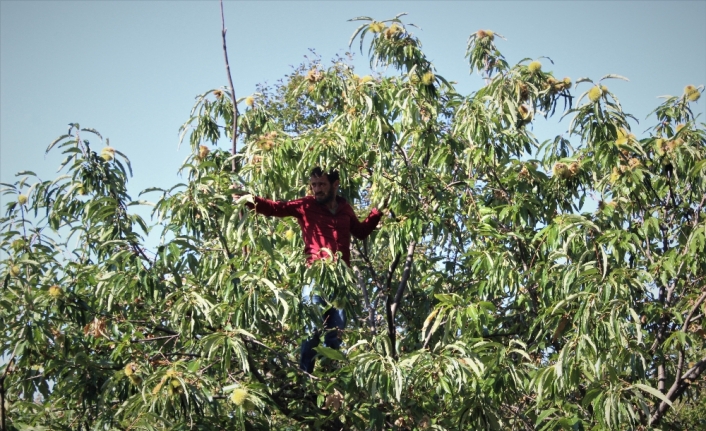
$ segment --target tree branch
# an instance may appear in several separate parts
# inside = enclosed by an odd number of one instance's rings
[[[706,369],[706,357],[705,357],[684,373],[682,378],[674,382],[669,391],[665,396],[671,403],[677,399],[686,391],[693,381],[697,379]],[[658,424],[661,419],[671,406],[667,402],[662,401],[652,415],[649,424],[654,425]]]
[[[382,286],[380,282],[374,267],[367,254],[367,250],[360,250],[360,243],[362,243],[365,248],[366,243],[363,241],[356,241],[355,244],[356,247],[353,249],[357,254],[361,256],[370,272],[373,280],[377,286],[379,290],[382,290]]]
[[[687,332],[688,327],[693,316],[695,312],[696,312],[706,299],[706,288],[702,293],[702,294],[693,306],[686,318],[683,325],[682,330],[683,332]]]
[[[396,312],[400,303],[411,272],[411,268],[413,260],[413,256],[416,245],[416,241],[412,241],[409,245],[404,267],[403,273],[393,300],[390,290],[391,278],[394,271],[399,262],[400,254],[398,254],[389,273],[387,282],[388,290],[386,305],[386,317],[388,328],[388,335],[391,343],[392,357],[397,360],[396,339],[396,333],[395,318]]]
[[[236,162],[235,160],[237,140],[237,133],[238,111],[232,76],[229,64],[226,43],[226,34],[227,30],[225,27],[223,0],[221,0],[220,4],[222,23],[222,37],[224,57],[228,80],[230,85],[232,104],[233,102],[233,114],[232,137],[232,147],[231,151],[233,156],[231,170],[236,173]]]
[[[409,245],[403,271],[402,278],[399,283],[392,307],[392,313],[394,318],[398,307],[401,300],[409,278],[413,261],[413,256],[416,246],[416,241],[412,241]]]
[[[365,305],[368,311],[368,322],[369,328],[374,336],[376,332],[375,317],[375,310],[371,306],[368,293],[367,288],[363,279],[361,272],[357,266],[353,266],[352,269],[356,275],[359,287],[362,292]]]

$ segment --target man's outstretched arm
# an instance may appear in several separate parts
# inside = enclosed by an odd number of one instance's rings
[[[299,211],[300,203],[298,200],[290,201],[275,201],[255,196],[253,196],[255,204],[248,204],[248,207],[254,208],[257,213],[267,216],[283,217],[292,216],[299,216]]]
[[[267,216],[283,217],[299,215],[299,210],[300,204],[299,200],[289,201],[274,201],[256,196],[253,195],[254,204],[248,202],[246,205],[248,208],[253,209],[259,214]],[[239,193],[233,193],[234,198],[244,195]]]
[[[378,224],[383,214],[379,209],[373,208],[365,220],[360,222],[355,214],[351,209],[352,214],[350,224],[351,230],[351,234],[355,237],[362,240],[369,236]]]

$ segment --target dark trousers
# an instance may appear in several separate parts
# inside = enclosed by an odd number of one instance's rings
[[[345,329],[346,323],[346,315],[344,310],[331,307],[324,313],[322,329],[316,329],[310,338],[304,341],[301,347],[300,369],[312,374],[314,367],[317,352],[313,349],[319,346],[321,334],[323,329],[324,335],[324,346],[330,348],[339,349],[342,343],[339,331]],[[326,304],[319,295],[314,295],[312,301],[314,305]]]

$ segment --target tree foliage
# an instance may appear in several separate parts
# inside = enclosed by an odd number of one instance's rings
[[[6,214],[0,221],[1,331],[3,411],[9,429],[439,429],[665,429],[704,425],[679,413],[697,410],[706,367],[704,313],[706,262],[706,130],[689,109],[704,89],[688,86],[683,95],[664,99],[649,118],[656,124],[638,136],[631,132],[632,119],[606,85],[612,74],[597,82],[556,77],[544,61],[525,59],[511,67],[496,47],[499,35],[483,29],[469,37],[467,53],[471,72],[481,73],[485,85],[469,95],[459,94],[425,56],[420,41],[398,17],[380,23],[364,16],[350,43],[367,44],[371,67],[385,71],[359,77],[345,58],[326,65],[310,59],[278,83],[240,101],[240,150],[235,156],[213,147],[221,137],[230,137],[235,102],[224,88],[201,94],[181,132],[193,151],[181,169],[188,180],[167,190],[153,188],[142,192],[155,203],[132,199],[126,192],[130,161],[94,131],[75,124],[47,149],[66,153],[63,176],[45,181],[26,171],[15,184],[5,184]],[[244,206],[249,196],[233,200],[231,186],[275,200],[303,197],[310,167],[340,168],[342,194],[363,214],[378,202],[389,201],[390,214],[367,241],[354,241],[351,268],[330,259],[307,266],[295,221],[256,216]],[[308,304],[309,289],[346,309],[350,317],[342,352],[323,348],[313,376],[297,370],[298,349],[324,311]],[[540,139],[531,133],[534,121],[562,113],[572,119],[566,134]],[[153,206],[151,223],[130,209],[135,205]],[[143,238],[152,230],[162,231],[159,244],[151,248]],[[240,169],[231,172],[232,156]]]

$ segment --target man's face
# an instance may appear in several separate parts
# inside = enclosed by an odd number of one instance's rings
[[[323,175],[319,177],[314,176],[310,177],[310,186],[314,196],[317,202],[321,204],[326,204],[333,200],[336,194],[337,189],[338,185],[338,180],[331,184],[326,176],[327,175]]]

